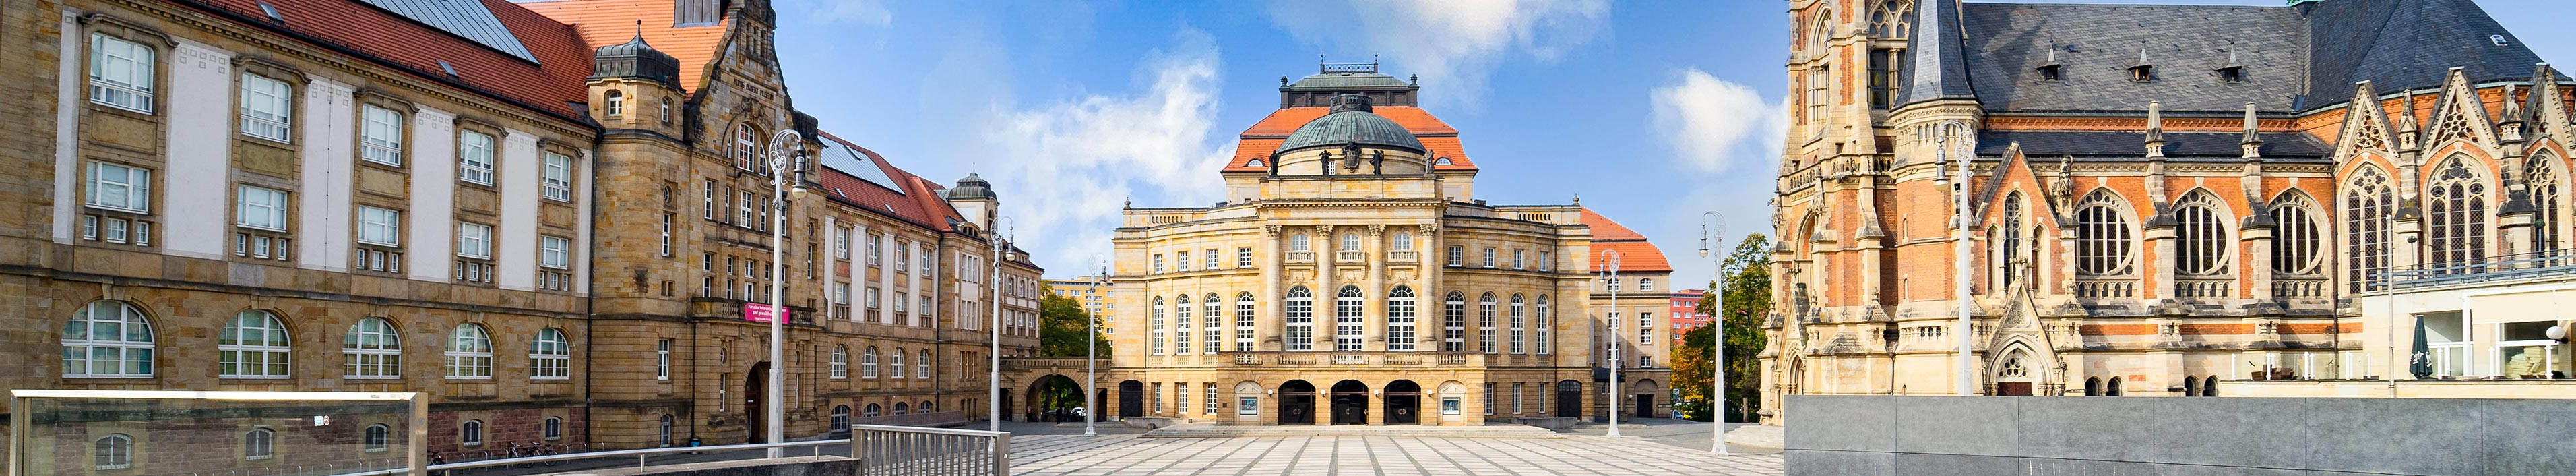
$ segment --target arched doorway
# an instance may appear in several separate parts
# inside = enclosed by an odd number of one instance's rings
[[[1555,417],[1578,418],[1582,417],[1581,402],[1582,386],[1578,381],[1569,379],[1560,381],[1556,385],[1556,402]]]
[[[1280,412],[1278,423],[1282,425],[1311,425],[1315,423],[1313,412],[1316,389],[1311,383],[1303,380],[1292,380],[1283,384],[1279,390]]]
[[[1655,403],[1655,395],[1661,392],[1660,388],[1654,380],[1639,380],[1634,387],[1633,394],[1634,405],[1633,416],[1637,418],[1654,418],[1656,408]]]
[[[2032,396],[2035,371],[2032,366],[2029,352],[2018,347],[2004,353],[2002,359],[1995,365],[1993,373],[1994,389],[1991,395],[2000,396]]]
[[[1025,414],[1033,422],[1077,422],[1082,420],[1082,415],[1075,410],[1083,406],[1083,392],[1079,383],[1068,377],[1060,374],[1049,374],[1036,379],[1027,390],[1026,402],[1030,405]]]
[[[1143,382],[1136,380],[1124,380],[1119,385],[1119,401],[1120,405],[1119,414],[1121,418],[1143,417],[1145,403],[1143,399],[1145,390]]]
[[[1421,389],[1417,383],[1409,380],[1396,380],[1386,387],[1385,397],[1384,424],[1393,425],[1409,425],[1420,424],[1419,414]]]
[[[1088,402],[1088,414],[1105,416],[1106,405],[1109,400],[1109,392],[1105,389],[1095,389],[1094,397]]]
[[[767,433],[765,427],[768,413],[766,407],[767,376],[771,366],[769,362],[757,362],[746,373],[743,409],[748,416],[745,420],[749,431],[746,441],[750,443],[763,443]]]
[[[1365,384],[1355,380],[1341,380],[1331,387],[1332,425],[1367,425],[1367,388]]]

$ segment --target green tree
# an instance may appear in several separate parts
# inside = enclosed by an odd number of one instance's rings
[[[1085,344],[1085,335],[1096,340],[1098,356],[1106,358],[1111,355],[1111,343],[1103,336],[1097,334],[1091,326],[1091,317],[1081,302],[1071,297],[1057,294],[1050,287],[1042,290],[1041,307],[1040,357],[1081,357],[1090,351]]]
[[[1746,421],[1759,401],[1758,356],[1768,341],[1759,326],[1770,310],[1771,277],[1768,262],[1770,243],[1764,234],[1747,235],[1722,263],[1719,271],[1726,281],[1723,294],[1716,299],[1702,299],[1696,312],[1720,317],[1726,331],[1724,338],[1727,360],[1724,365],[1728,387],[1728,417],[1730,421]],[[1673,358],[1674,388],[1685,396],[1677,405],[1688,411],[1693,420],[1707,421],[1708,401],[1713,397],[1709,378],[1713,329],[1704,326],[1684,334]],[[1723,302],[1726,313],[1716,313],[1715,305]]]

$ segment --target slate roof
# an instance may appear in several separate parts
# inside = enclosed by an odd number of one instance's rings
[[[2145,155],[2144,134],[2137,132],[2113,131],[2032,131],[1989,130],[1978,133],[1977,152],[1980,156],[2001,156],[2013,142],[2019,142],[2024,155],[2034,161],[2045,162],[2060,156],[2136,158]],[[2180,132],[2166,131],[2165,156],[2177,158],[2220,158],[2235,159],[2241,157],[2242,132]],[[2290,159],[2322,159],[2331,156],[2332,147],[2309,135],[2298,133],[2269,133],[2262,136],[2264,142],[2259,151],[2267,161]]]
[[[2328,0],[2293,6],[2238,6],[1962,3],[1956,15],[1965,38],[1957,45],[1960,61],[1929,62],[1926,58],[1952,55],[1949,37],[1921,38],[1945,26],[1937,12],[1950,1],[1926,1],[1917,30],[1917,47],[1915,72],[1940,70],[1941,74],[1915,74],[1903,102],[1919,100],[1930,84],[1938,94],[1950,94],[1964,82],[1988,111],[2138,111],[2149,100],[2161,101],[2169,111],[2235,111],[2248,101],[2267,111],[2306,111],[2338,105],[2348,100],[2355,82],[2369,80],[2382,92],[2438,86],[2447,68],[2462,67],[2472,82],[2526,79],[2540,58],[2469,0]],[[2141,48],[2156,74],[2154,82],[2131,82],[2127,68],[2140,64]],[[2041,82],[2036,68],[2048,63],[2052,48],[2062,72],[2061,82]],[[2214,71],[2230,64],[2244,67],[2243,82],[2223,82]],[[2505,45],[2494,44],[2489,35],[2504,35]],[[1952,67],[1965,68],[1965,75],[1953,76]]]
[[[1914,74],[1895,102],[1900,105],[1941,99],[1970,97],[1973,93],[1967,68],[1962,60],[1968,57],[1963,52],[1961,35],[1964,30],[1959,25],[1953,1],[1929,0],[1921,3],[1917,9],[1917,17],[1909,44],[1922,46],[1915,48],[1911,71],[1930,72],[1934,74]]]

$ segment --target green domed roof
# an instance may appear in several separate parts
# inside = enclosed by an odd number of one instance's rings
[[[1367,97],[1354,95],[1338,96],[1333,112],[1306,123],[1287,137],[1275,151],[1284,152],[1317,147],[1335,147],[1351,144],[1401,149],[1419,153],[1427,150],[1416,136],[1392,120],[1374,113]]]

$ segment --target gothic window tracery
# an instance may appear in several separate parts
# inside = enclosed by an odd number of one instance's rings
[[[2133,246],[2132,231],[2123,211],[2123,205],[2118,196],[2108,190],[2097,190],[2087,195],[2078,206],[2076,215],[2077,237],[2077,273],[2087,275],[2126,275],[2133,273]]]
[[[2480,176],[2470,168],[2465,157],[2455,156],[2436,169],[2431,178],[2425,202],[2425,212],[2429,225],[2430,265],[2486,258],[2485,240],[2488,232],[2487,207],[2488,186]]]
[[[2534,209],[2532,240],[2529,251],[2542,254],[2554,253],[2559,250],[2558,240],[2562,233],[2563,220],[2559,220],[2561,191],[2554,158],[2544,151],[2530,159],[2526,168],[2526,184]]]
[[[2177,230],[2178,252],[2175,270],[2184,275],[2216,275],[2228,272],[2228,238],[2226,233],[2229,222],[2218,199],[2207,191],[2197,191],[2185,197],[2174,209],[2180,225]]]
[[[2376,167],[2364,165],[2344,188],[2345,254],[2348,261],[2345,275],[2348,292],[2359,293],[2369,290],[2372,285],[2384,279],[2381,274],[2389,270],[2390,219],[2393,212],[2393,190],[2386,175]]]
[[[1899,85],[1905,82],[1905,68],[1908,56],[1905,48],[1893,46],[1878,46],[1871,49],[1868,57],[1869,67],[1870,104],[1875,110],[1893,107],[1894,95]],[[1909,0],[1887,0],[1879,3],[1872,9],[1868,31],[1871,37],[1878,40],[1903,40],[1910,37],[1913,18],[1913,2]]]
[[[2021,195],[2017,193],[2008,197],[2004,205],[2004,226],[2001,231],[2001,247],[1994,262],[1996,269],[1996,275],[2001,277],[2002,285],[2007,287],[2015,284],[2019,267],[2013,259],[2023,254],[2022,230],[2024,218],[2024,202]]]

